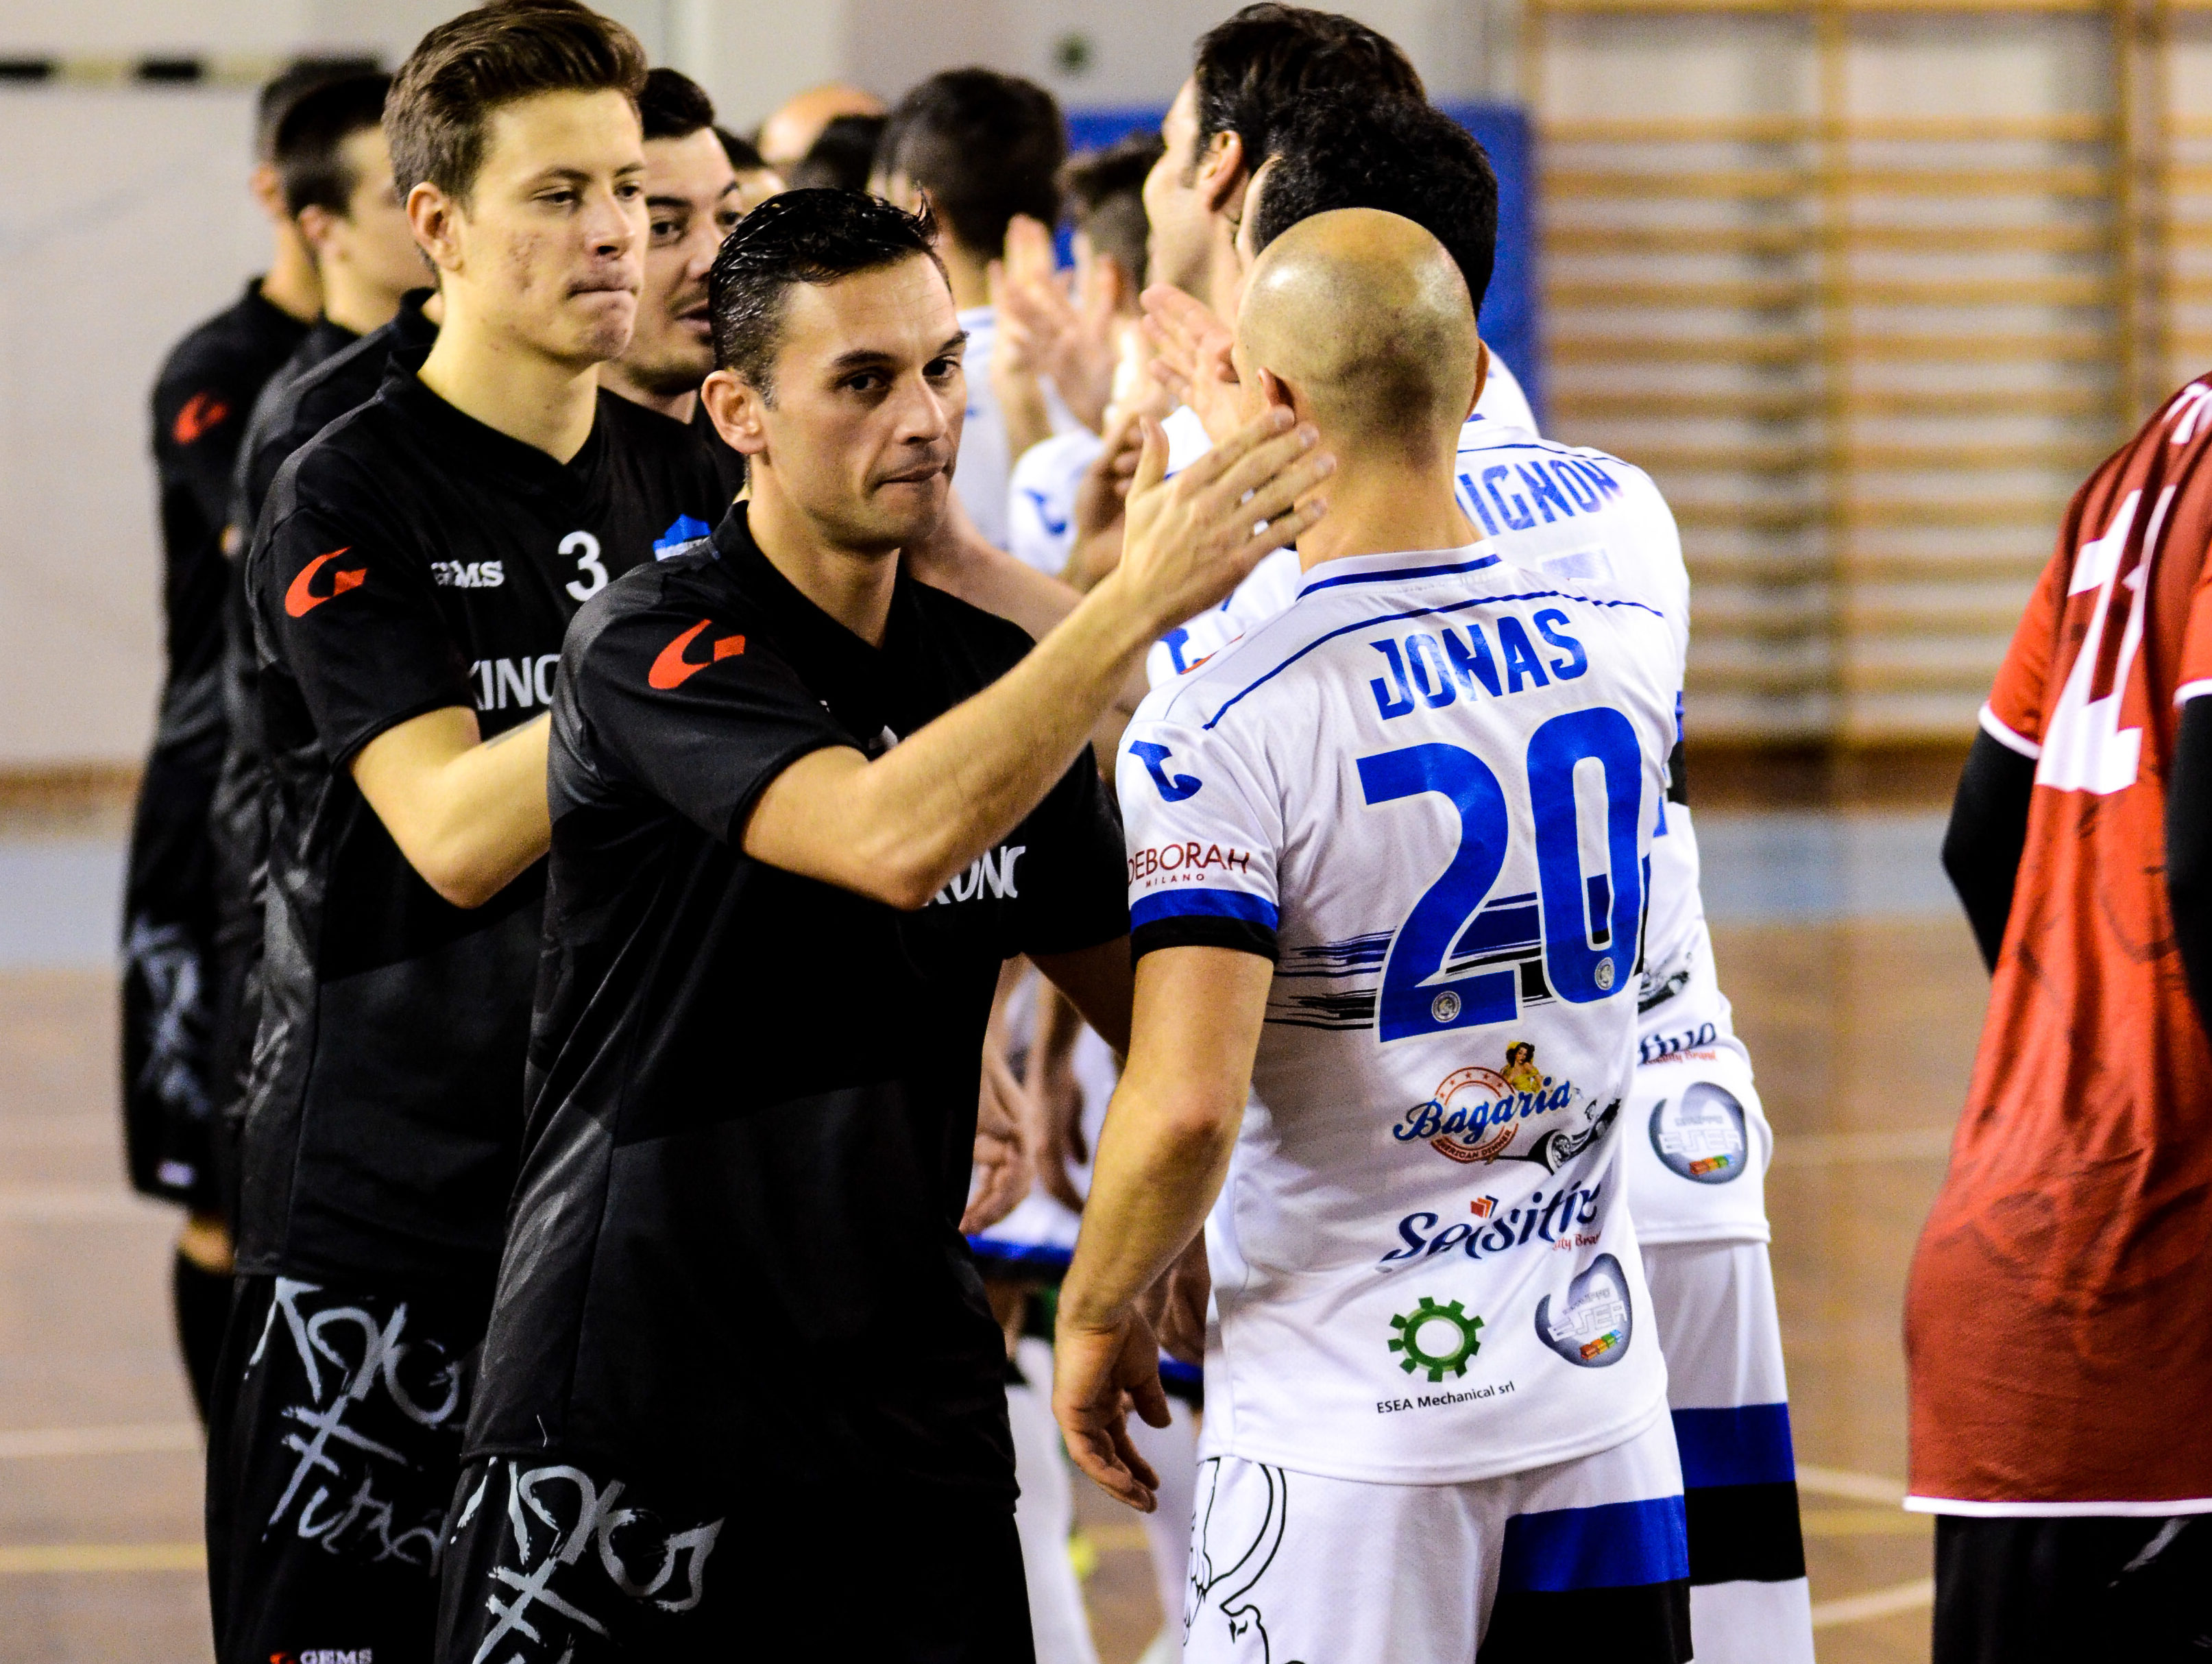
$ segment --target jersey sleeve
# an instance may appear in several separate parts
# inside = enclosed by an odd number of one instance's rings
[[[860,747],[788,666],[767,643],[748,638],[742,627],[675,602],[630,611],[608,606],[596,621],[588,605],[569,632],[561,679],[573,692],[574,722],[557,702],[554,743],[603,776],[611,773],[641,788],[719,839],[734,844],[760,795],[785,767],[813,751],[836,747]],[[605,599],[619,600],[619,583]]]
[[[1091,752],[1087,746],[1025,825],[1029,840],[1018,889],[1018,950],[1032,955],[1068,953],[1114,942],[1129,931],[1121,825],[1100,779]]]
[[[153,450],[164,489],[180,488],[187,492],[205,522],[218,528],[227,519],[234,468],[251,412],[254,389],[234,385],[234,377],[173,364],[155,387],[152,400]]]
[[[1151,717],[1154,701],[1148,701],[1124,735],[1116,775],[1124,820],[1133,956],[1177,945],[1226,947],[1275,960],[1279,923],[1278,858],[1282,836],[1278,799],[1261,784],[1261,771],[1216,729]]]
[[[2178,685],[2172,699],[2177,709],[2195,698],[2212,695],[2212,559],[2208,559],[2200,571],[2192,594],[2180,653]]]
[[[1982,729],[2013,752],[2031,759],[2039,758],[2051,691],[2048,686],[2055,632],[2072,563],[2070,546],[2064,540],[2047,564],[2013,637],[1979,718]]]
[[[375,491],[358,489],[317,490],[338,480],[299,477],[283,512],[273,515],[251,558],[249,585],[267,638],[297,685],[331,766],[342,768],[367,744],[394,726],[434,709],[476,706],[467,663],[438,602],[428,556]]]

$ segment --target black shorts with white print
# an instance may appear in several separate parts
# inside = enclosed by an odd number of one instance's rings
[[[604,1664],[612,1660],[738,1664],[836,1657],[895,1664],[1034,1664],[1023,1563],[1010,1507],[999,1500],[939,1494],[799,1493],[768,1487],[703,1509],[552,1457],[489,1457],[470,1462],[456,1490],[444,1551],[438,1653],[440,1664]]]
[[[264,1276],[240,1277],[219,1374],[219,1399],[210,1428],[207,1494],[209,1576],[217,1656],[222,1664],[265,1664],[273,1658],[347,1660],[349,1664],[413,1664],[429,1656],[434,1635],[440,1555],[483,1323],[481,1297],[453,1310],[432,1302]]]

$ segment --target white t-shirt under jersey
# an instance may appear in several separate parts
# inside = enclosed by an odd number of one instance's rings
[[[1672,747],[1683,634],[1679,620],[1613,589],[1546,582],[1479,545],[1455,551],[1352,558],[1316,565],[1288,609],[1144,701],[1124,740],[1120,767],[1135,951],[1206,942],[1278,954],[1249,1106],[1208,1233],[1221,1342],[1206,1370],[1210,1448],[1343,1478],[1394,1483],[1459,1483],[1559,1462],[1620,1443],[1664,1411],[1665,1372],[1619,1176],[1617,1120],[1634,1071],[1636,966],[1647,858]]]

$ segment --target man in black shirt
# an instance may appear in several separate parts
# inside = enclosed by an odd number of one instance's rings
[[[715,456],[732,499],[744,486],[744,463],[717,436],[699,404],[698,387],[714,366],[708,314],[708,274],[722,240],[744,213],[738,176],[714,128],[714,108],[706,91],[678,71],[664,67],[651,70],[638,103],[643,131],[649,236],[636,326],[625,354],[600,368],[601,385],[676,424],[688,424]]]
[[[185,1203],[191,1210],[178,1244],[172,1280],[179,1341],[200,1408],[228,1301],[228,1248],[205,1149],[213,1099],[209,1065],[208,958],[214,928],[207,806],[222,748],[220,613],[227,570],[220,553],[231,467],[257,393],[304,337],[320,302],[313,259],[284,207],[271,149],[276,128],[293,101],[329,71],[304,65],[268,83],[259,97],[253,191],[272,222],[271,265],[231,306],[192,330],[165,361],[152,396],[152,418],[164,561],[167,672],[157,726],[141,784],[127,858],[120,1057],[126,1155],[131,1181],[141,1192]]]
[[[1110,1036],[1125,1034],[1130,994],[1122,854],[1086,744],[1091,726],[1164,624],[1217,601],[1261,554],[1314,523],[1328,460],[1269,423],[1164,487],[1165,440],[1150,430],[1122,565],[1042,642],[904,576],[896,555],[943,515],[965,408],[961,330],[928,223],[859,192],[798,191],[762,205],[725,242],[712,278],[719,369],[703,391],[717,426],[752,466],[752,491],[704,546],[630,575],[580,614],[564,649],[550,774],[554,825],[544,963],[532,1028],[526,1146],[447,1554],[439,1657],[444,1661],[844,1657],[1003,1661],[1030,1656],[999,1333],[958,1223],[969,1191],[983,1031],[1000,964],[1026,953]]]
[[[667,446],[662,424],[597,388],[596,367],[627,344],[646,235],[636,93],[646,68],[634,36],[572,0],[497,0],[429,32],[395,81],[386,128],[415,235],[438,270],[446,318],[428,353],[390,363],[377,397],[331,424],[277,472],[247,558],[271,809],[262,1000],[242,1150],[239,1278],[209,1460],[210,1570],[218,1655],[228,1664],[329,1651],[419,1659],[431,1644],[436,1553],[520,1142],[523,1063],[544,893],[545,723],[562,634],[579,602],[643,560],[676,521],[716,514],[720,491],[702,449]]]

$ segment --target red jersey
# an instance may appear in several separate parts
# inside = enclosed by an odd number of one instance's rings
[[[2165,888],[2164,814],[2180,702],[2212,691],[2212,376],[2187,385],[2081,488],[1981,716],[1987,733],[2037,764],[2027,837],[1967,1102],[1910,1276],[1906,1316],[1913,1504],[1942,1513],[2158,1514],[2212,1509],[2212,1054],[2186,983]]]

